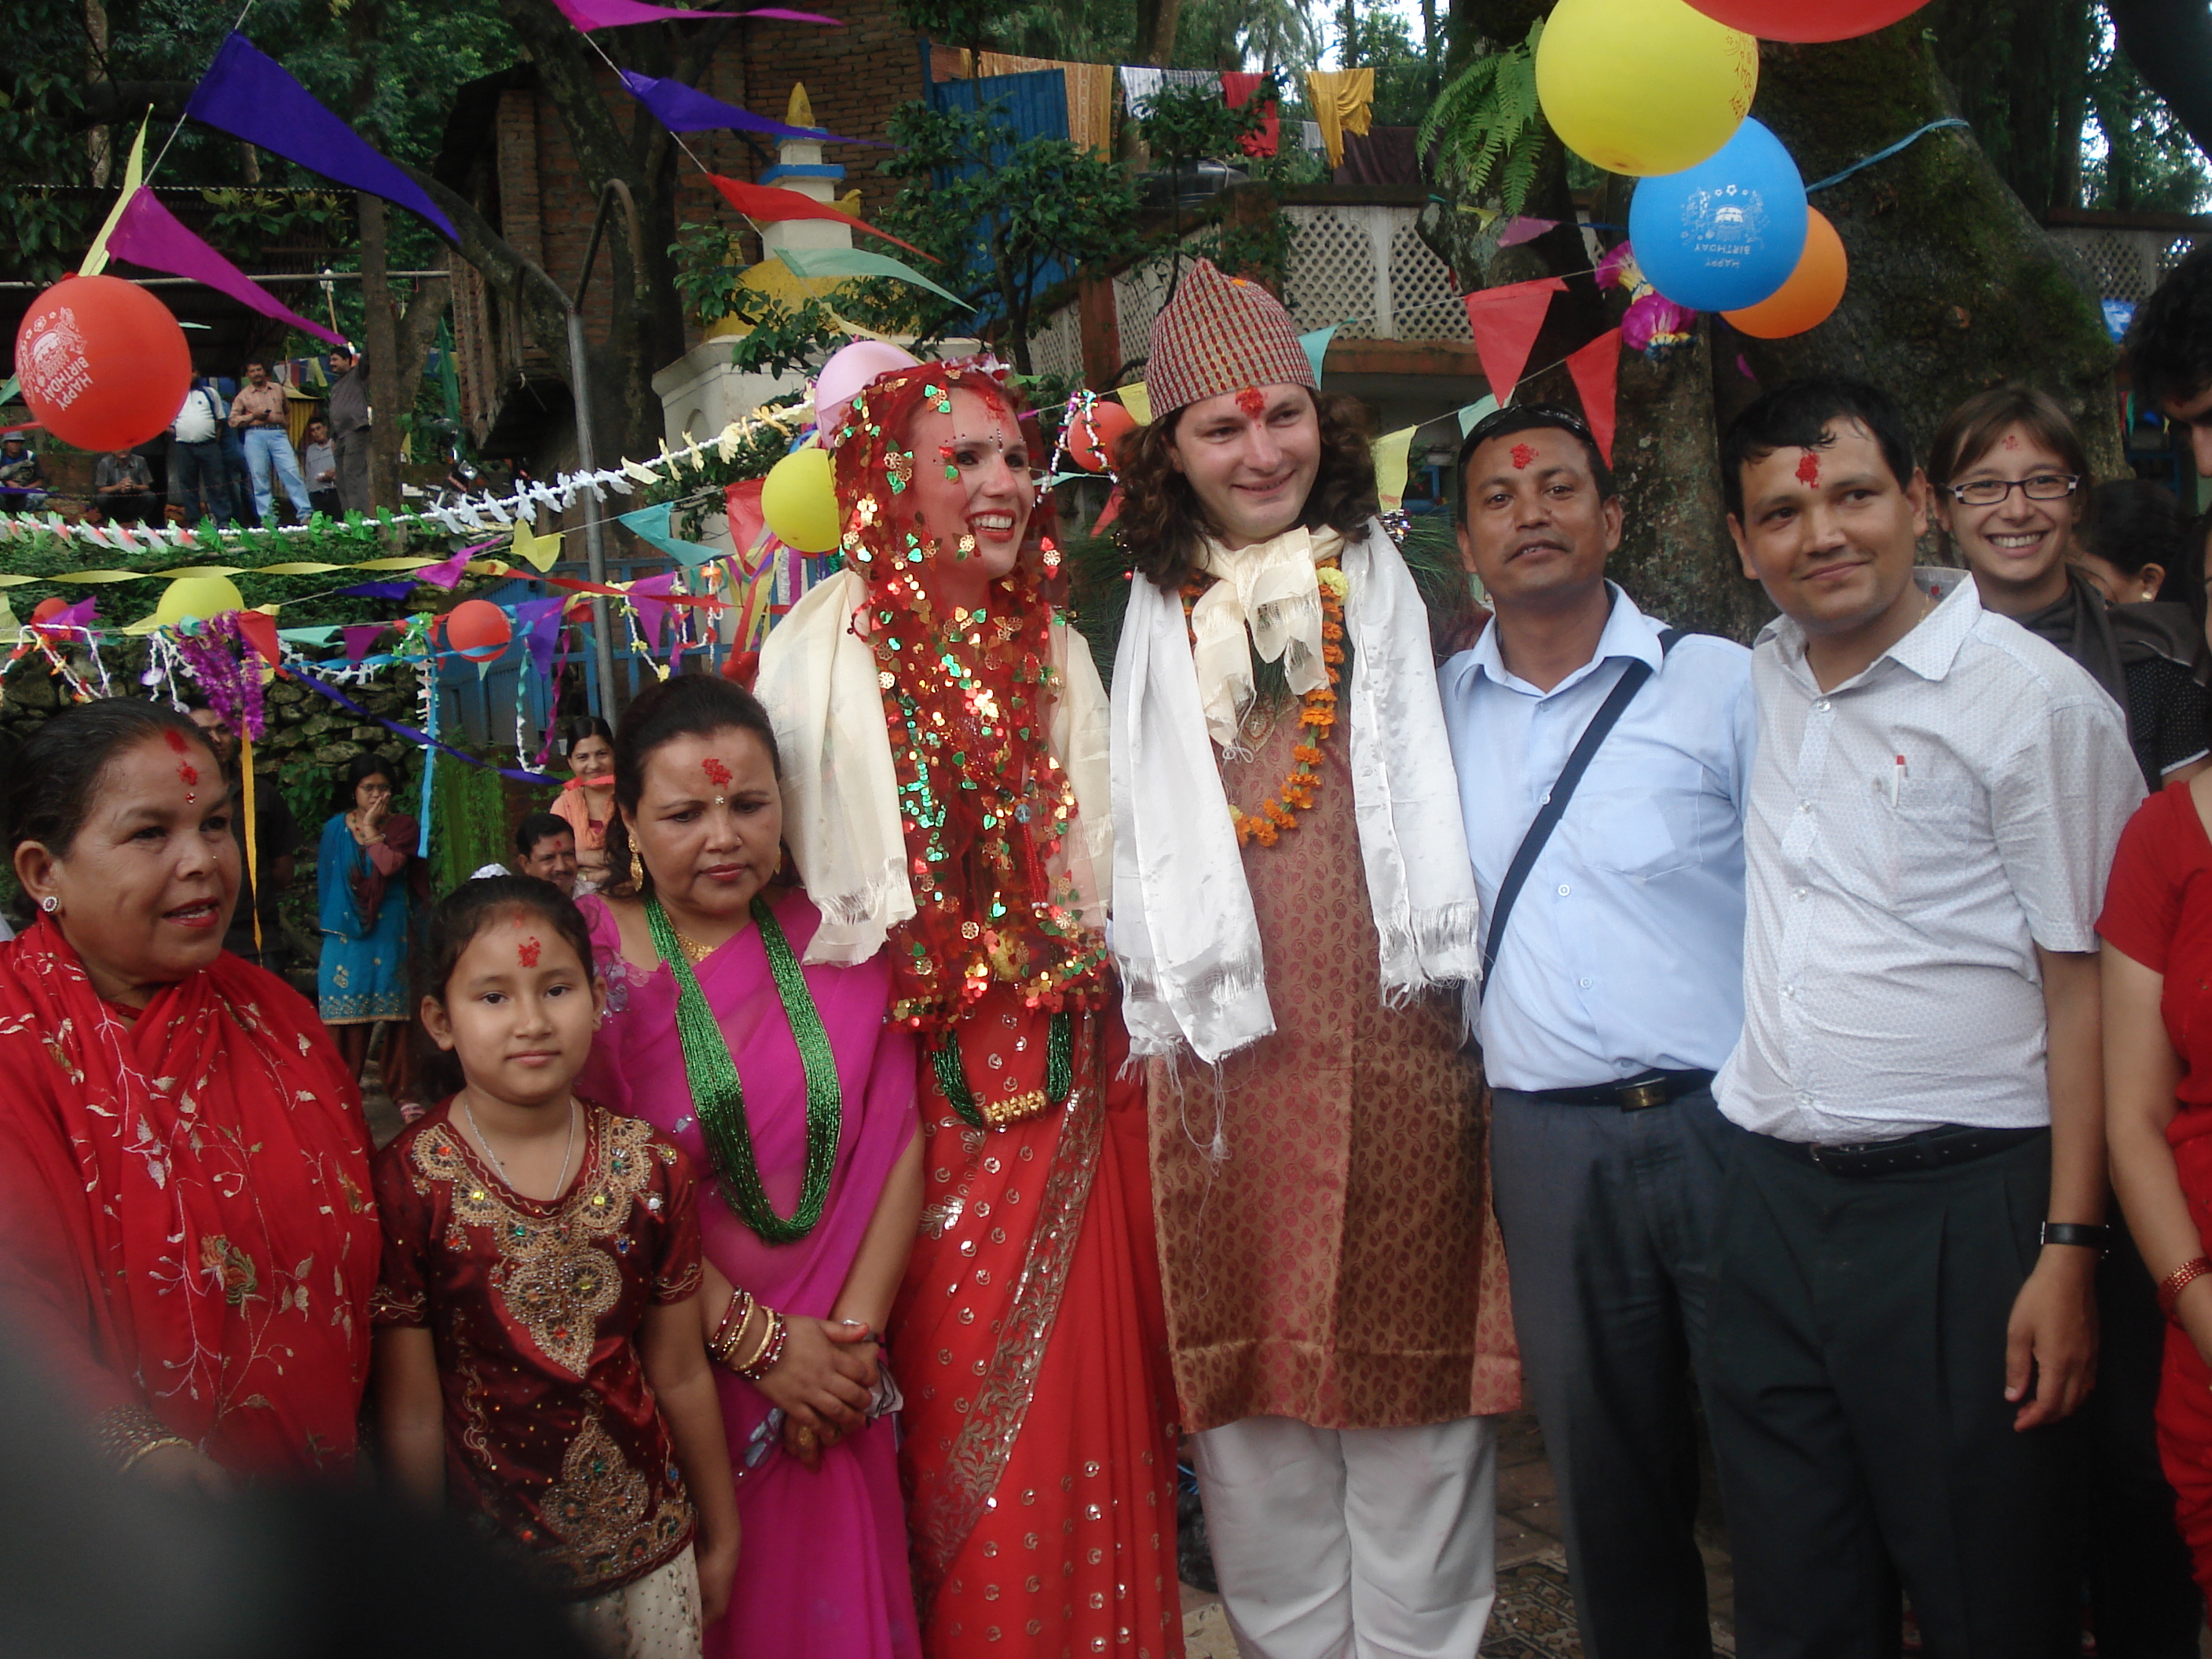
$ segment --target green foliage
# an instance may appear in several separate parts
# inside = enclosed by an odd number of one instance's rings
[[[1376,84],[1371,120],[1381,125],[1411,125],[1419,123],[1429,106],[1427,58],[1401,14],[1377,7],[1360,9],[1347,1],[1341,11],[1337,42],[1342,63],[1374,69]]]
[[[2089,118],[2085,124],[2081,198],[2085,206],[2122,211],[2201,212],[2212,197],[2212,178],[2208,178],[2204,156],[2163,101],[2146,87],[2109,32],[2094,48],[2086,85]]]
[[[470,766],[441,755],[435,763],[433,788],[429,868],[433,893],[449,894],[465,882],[475,869],[488,862],[504,862],[510,854],[504,781],[489,767]]]
[[[1243,161],[1242,140],[1261,131],[1266,95],[1264,88],[1240,108],[1230,108],[1214,88],[1168,85],[1160,91],[1135,124],[1139,135],[1157,156],[1167,158],[1176,167],[1200,159]]]
[[[1476,199],[1493,191],[1505,214],[1519,214],[1535,180],[1550,135],[1538,103],[1533,64],[1543,24],[1539,19],[1523,43],[1476,57],[1443,90],[1419,131],[1418,143],[1425,154],[1436,143],[1437,170],[1465,197]]]
[[[90,162],[83,136],[70,131],[66,118],[82,106],[84,68],[89,49],[81,5],[73,0],[12,0],[8,8],[9,53],[0,69],[0,194],[9,201],[9,252],[0,260],[10,274],[40,282],[52,280],[82,247],[83,204],[49,187],[90,184]]]

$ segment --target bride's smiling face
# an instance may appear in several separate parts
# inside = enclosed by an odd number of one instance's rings
[[[950,414],[926,403],[913,418],[908,436],[914,456],[913,492],[923,534],[937,544],[927,572],[927,582],[943,611],[981,608],[993,582],[1015,569],[1036,499],[1027,446],[1013,413],[1000,403],[957,386],[950,392]]]

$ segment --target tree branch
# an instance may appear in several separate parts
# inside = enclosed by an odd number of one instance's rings
[[[573,371],[568,357],[566,321],[567,295],[544,270],[516,251],[469,202],[431,174],[402,163],[402,170],[422,186],[459,233],[456,250],[508,303],[518,309],[534,341],[552,357],[557,372],[566,380]]]
[[[173,119],[181,115],[195,84],[188,82],[112,81],[92,82],[76,88],[51,88],[42,100],[44,114],[64,130],[74,131],[134,120],[143,115],[150,106],[156,118]],[[72,91],[81,94],[82,102],[68,95]]]

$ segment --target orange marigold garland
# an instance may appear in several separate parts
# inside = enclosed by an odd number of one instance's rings
[[[1318,565],[1316,573],[1322,617],[1322,657],[1328,681],[1301,698],[1299,723],[1310,735],[1292,747],[1293,764],[1275,796],[1264,800],[1256,812],[1249,812],[1231,801],[1229,809],[1240,847],[1255,839],[1263,847],[1274,847],[1281,832],[1298,827],[1297,812],[1312,811],[1319,785],[1322,748],[1336,720],[1337,695],[1344,655],[1344,599],[1348,583],[1335,561]],[[1183,590],[1187,614],[1203,587],[1193,586]]]

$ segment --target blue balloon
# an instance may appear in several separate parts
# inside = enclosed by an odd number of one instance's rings
[[[1708,313],[1741,309],[1766,300],[1788,281],[1805,250],[1808,211],[1802,174],[1782,143],[1759,121],[1746,118],[1725,146],[1702,163],[1677,173],[1643,178],[1636,186],[1630,213],[1630,232],[1638,265],[1661,295],[1685,308]]]

